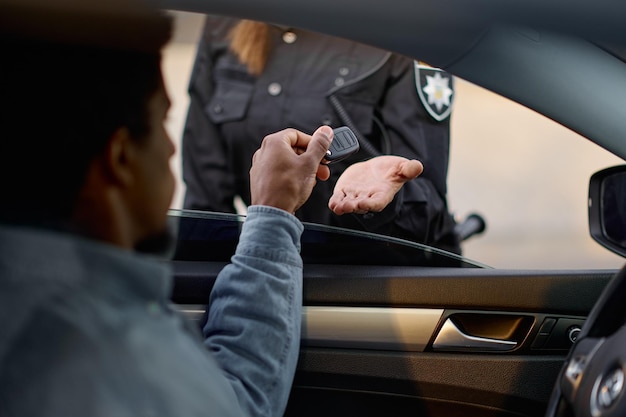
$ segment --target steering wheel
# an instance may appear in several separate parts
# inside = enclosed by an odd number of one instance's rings
[[[626,417],[626,352],[626,265],[609,283],[594,306],[587,319],[575,344],[571,349],[555,385],[547,408],[546,417]]]

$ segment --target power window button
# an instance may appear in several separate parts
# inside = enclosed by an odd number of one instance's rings
[[[557,322],[550,334],[550,336],[543,347],[547,349],[569,349],[579,336],[580,331],[584,323],[583,319],[560,318]]]
[[[550,334],[557,320],[554,318],[545,318],[539,330],[539,334],[546,335]]]
[[[532,344],[530,348],[540,348],[544,345],[556,323],[557,320],[554,318],[546,318],[541,325],[539,331]]]

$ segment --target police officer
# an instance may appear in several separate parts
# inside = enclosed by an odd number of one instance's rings
[[[443,71],[425,66],[409,58],[358,43],[311,32],[261,23],[209,16],[205,23],[189,86],[190,104],[182,142],[183,176],[187,189],[184,201],[185,208],[235,213],[234,197],[239,195],[246,204],[250,203],[249,172],[253,155],[260,145],[260,137],[287,126],[310,133],[322,123],[335,127],[349,125],[361,140],[361,150],[354,156],[333,166],[331,180],[317,184],[310,199],[296,214],[303,221],[353,228],[404,238],[460,253],[460,244],[454,231],[455,221],[447,209],[446,182],[449,152],[449,116],[454,93],[451,76]],[[404,184],[391,203],[380,213],[336,215],[327,206],[338,176],[352,163],[369,158],[379,153],[397,155],[421,161],[424,167],[422,175]]]

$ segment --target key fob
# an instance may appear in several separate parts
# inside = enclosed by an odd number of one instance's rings
[[[344,126],[333,129],[334,133],[334,137],[326,156],[323,161],[323,163],[330,164],[340,161],[356,153],[361,148],[355,135],[350,128]]]

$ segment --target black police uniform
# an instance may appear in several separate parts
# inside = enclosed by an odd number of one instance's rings
[[[351,163],[370,157],[364,149],[349,159],[331,166],[331,180],[318,182],[308,202],[295,214],[303,221],[353,228],[404,238],[460,253],[460,245],[454,231],[455,222],[448,211],[446,199],[446,182],[449,153],[449,113],[453,90],[420,86],[420,81],[429,78],[419,74],[415,60],[358,43],[300,30],[272,26],[273,47],[271,56],[261,76],[253,77],[229,50],[226,35],[236,20],[208,16],[199,46],[189,86],[190,105],[182,141],[183,177],[187,187],[184,203],[185,208],[235,213],[233,198],[238,194],[246,204],[250,203],[249,171],[253,155],[265,135],[290,127],[310,134],[322,124],[337,127],[348,123],[381,152],[420,160],[425,168],[420,177],[406,183],[388,206],[380,213],[356,214],[337,216],[327,206],[339,174]],[[433,70],[430,80],[443,76],[451,83],[451,77],[444,72]],[[342,119],[342,113],[351,120]]]

